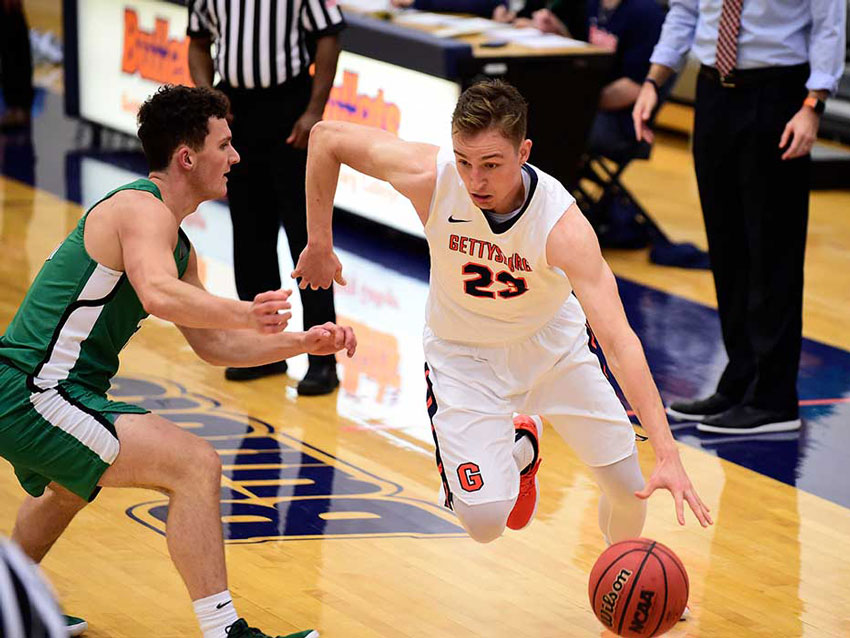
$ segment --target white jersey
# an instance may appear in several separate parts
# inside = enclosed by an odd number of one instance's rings
[[[472,202],[458,173],[452,149],[441,149],[437,159],[437,181],[425,229],[431,256],[430,287],[425,320],[433,334],[442,339],[480,345],[491,345],[511,343],[532,336],[553,318],[572,293],[572,285],[562,271],[549,265],[546,256],[546,246],[551,229],[576,200],[556,179],[528,164],[523,166],[529,177],[525,203],[517,216],[494,228],[481,210]]]

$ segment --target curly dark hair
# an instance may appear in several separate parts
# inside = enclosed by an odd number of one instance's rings
[[[494,128],[518,146],[526,137],[528,103],[514,86],[501,80],[495,79],[478,82],[466,89],[459,98],[452,116],[452,134],[472,135]]]
[[[138,135],[151,171],[163,170],[167,167],[172,155],[181,144],[185,144],[194,150],[202,148],[208,132],[208,121],[210,117],[219,118],[226,118],[230,107],[228,98],[222,92],[206,87],[190,87],[179,85],[164,85],[142,104],[138,113]]]

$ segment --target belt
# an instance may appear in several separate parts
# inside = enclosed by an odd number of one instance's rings
[[[713,66],[701,65],[699,75],[715,82],[726,88],[737,88],[762,84],[785,78],[789,78],[800,75],[804,81],[809,72],[808,62],[797,65],[789,66],[775,66],[752,69],[733,69],[728,76],[721,76],[718,70]]]

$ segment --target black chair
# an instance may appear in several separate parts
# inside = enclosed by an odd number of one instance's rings
[[[622,181],[622,175],[633,160],[649,160],[653,146],[645,141],[636,140],[630,126],[630,134],[624,133],[621,138],[606,144],[604,152],[590,148],[582,160],[579,182],[573,191],[581,208],[595,229],[603,246],[623,248],[640,248],[652,243],[650,259],[658,264],[704,269],[709,267],[707,254],[692,244],[679,244],[672,242],[663,230]],[[676,77],[672,76],[660,88],[658,104],[649,118],[650,127],[654,122],[657,114],[673,87]],[[618,237],[611,233],[612,227],[625,223],[628,227],[627,232]],[[599,192],[595,195],[582,185],[582,179],[595,184]],[[619,212],[627,211],[631,219],[611,218],[614,210]]]
[[[616,198],[628,205],[635,211],[635,222],[646,226],[648,232],[667,237],[658,225],[640,204],[635,196],[622,182],[621,176],[630,163],[635,160],[647,160],[651,157],[652,145],[642,140],[637,142],[630,126],[618,139],[608,140],[604,150],[589,148],[583,158],[580,173],[581,178],[595,184],[600,190],[599,195],[593,196],[579,183],[577,189],[580,205],[588,218],[600,234],[604,236],[606,226],[609,222],[608,211]],[[648,121],[651,127],[659,110],[669,95],[677,76],[673,76],[664,83],[660,89],[658,102]]]

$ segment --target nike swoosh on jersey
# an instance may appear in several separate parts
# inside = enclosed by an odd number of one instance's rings
[[[456,219],[451,216],[451,214],[447,220],[451,223],[467,223],[472,221],[470,220]]]

